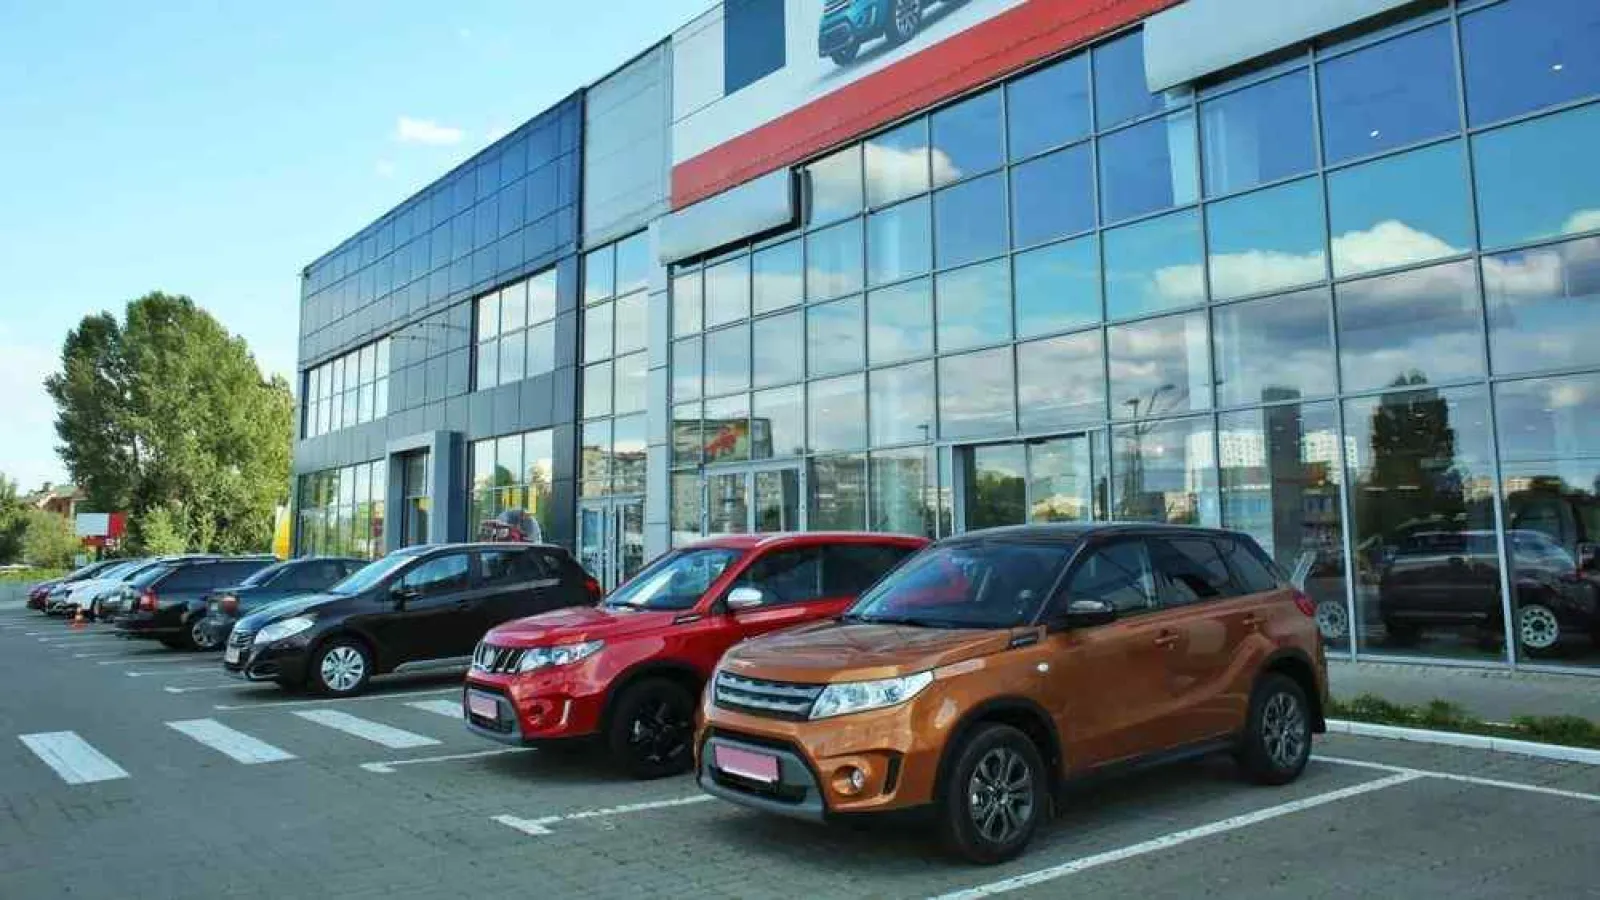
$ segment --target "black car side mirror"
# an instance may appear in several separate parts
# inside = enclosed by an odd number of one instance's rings
[[[1050,622],[1051,630],[1069,630],[1093,627],[1111,623],[1117,618],[1118,614],[1116,607],[1108,601],[1096,599],[1079,599],[1070,601]]]
[[[1577,566],[1580,571],[1589,571],[1600,567],[1600,544],[1590,543],[1578,543],[1576,547],[1577,555]]]
[[[406,586],[401,583],[396,583],[389,588],[389,596],[392,601],[398,605],[402,605],[406,602],[418,596],[419,592],[416,588]]]

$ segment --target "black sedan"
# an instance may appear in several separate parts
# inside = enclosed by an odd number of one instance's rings
[[[281,562],[261,569],[237,585],[220,588],[205,598],[206,607],[201,626],[212,646],[221,646],[237,620],[275,602],[297,596],[324,591],[368,564],[369,560],[347,557],[304,557]]]

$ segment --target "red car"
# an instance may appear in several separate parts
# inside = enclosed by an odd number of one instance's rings
[[[842,614],[872,583],[929,543],[920,537],[821,532],[778,535],[738,535],[711,539],[665,554],[596,606],[564,609],[505,623],[490,631],[476,649],[462,700],[467,728],[490,739],[520,745],[598,736],[622,768],[634,777],[651,778],[687,771],[691,766],[694,714],[700,693],[726,649],[744,639]]]

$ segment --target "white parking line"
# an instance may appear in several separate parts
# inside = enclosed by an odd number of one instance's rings
[[[361,718],[336,710],[321,709],[315,710],[294,711],[293,715],[324,726],[394,749],[406,749],[440,744],[438,740]]]
[[[49,766],[68,784],[85,784],[130,777],[127,772],[80,737],[74,731],[54,732],[22,735],[18,738],[42,761]]]
[[[226,726],[212,719],[169,721],[166,725],[221,753],[243,764],[250,765],[294,759],[293,755],[254,737]]]
[[[1041,884],[1105,865],[1168,849],[1200,839],[1237,830],[1305,810],[1343,801],[1424,778],[1421,773],[1398,773],[1376,780],[1273,806],[1188,829],[1181,830],[1128,846],[1079,858],[1051,867],[938,896],[933,900],[974,900]]]
[[[122,673],[129,677],[140,677],[154,675],[169,676],[175,673],[216,672],[217,666],[194,666],[194,667],[143,672],[137,671],[127,671]]]
[[[197,692],[245,688],[250,687],[250,684],[242,682],[228,682],[209,685],[189,686],[163,686],[163,692],[178,695]]]
[[[455,761],[529,752],[535,749],[528,747],[507,747],[466,753],[408,759],[366,763],[361,764],[361,768],[366,771],[379,774],[394,774],[395,767],[431,763]]]
[[[456,719],[463,719],[463,711],[461,702],[449,700],[436,699],[431,700],[408,702],[406,706],[420,710]]]
[[[1396,773],[1413,774],[1443,780],[1578,800],[1600,803],[1600,795],[1554,788],[1537,785],[1464,775],[1436,770],[1427,770],[1345,758],[1317,755],[1312,758],[1322,762]]]
[[[337,703],[367,702],[396,699],[404,697],[426,696],[447,693],[460,693],[461,687],[381,694],[370,694],[356,697],[337,699],[315,699],[280,701],[250,704],[227,705],[223,704],[213,706],[216,711],[244,711],[257,709],[292,706],[325,705]]]
[[[491,816],[492,820],[532,836],[540,836],[552,833],[547,826],[561,822],[614,816],[665,808],[684,806],[710,801],[716,799],[707,793],[667,800],[651,801],[561,815],[547,816],[535,819],[525,819],[510,815]]]
[[[74,658],[91,658],[95,656],[121,656],[125,658],[110,660],[100,660],[96,665],[141,664],[150,664],[193,663],[194,657],[186,655],[179,655],[165,656],[153,653],[128,657],[124,654],[74,654]]]

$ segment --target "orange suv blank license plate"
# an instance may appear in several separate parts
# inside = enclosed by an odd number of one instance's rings
[[[488,719],[498,719],[499,710],[497,701],[493,697],[473,692],[468,694],[468,708],[475,715]]]
[[[734,775],[771,784],[779,781],[779,760],[774,756],[722,745],[718,745],[714,747],[716,763],[719,769]]]

